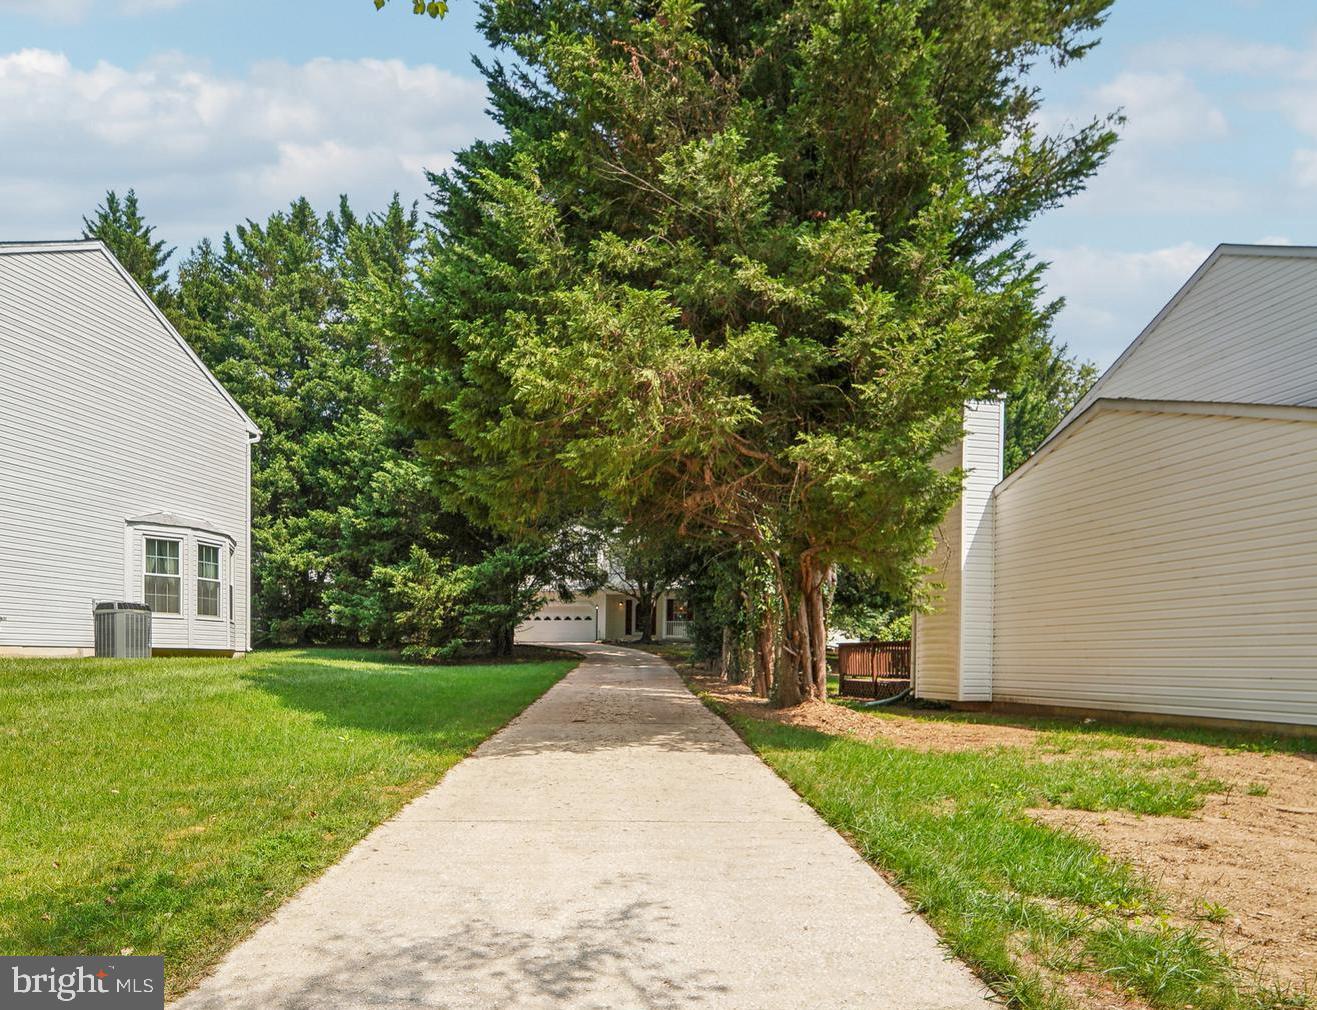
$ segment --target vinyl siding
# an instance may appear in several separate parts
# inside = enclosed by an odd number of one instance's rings
[[[939,528],[935,550],[928,560],[934,597],[929,611],[915,615],[913,637],[916,694],[923,698],[946,700],[988,700],[992,691],[993,553],[992,489],[1001,479],[1003,403],[993,400],[966,404],[964,439],[935,463],[943,471],[962,466],[966,472],[962,493]]]
[[[157,647],[248,647],[248,432],[243,418],[100,250],[91,247],[74,251],[8,252],[0,256],[0,618],[0,647],[90,648],[92,641],[91,605],[98,599],[142,599],[140,534],[125,524],[133,516],[160,511],[205,520],[233,538],[234,618],[230,629],[226,573],[223,623],[155,619],[153,633]],[[184,558],[184,600],[193,610],[194,546]]]
[[[1117,363],[1069,415],[1074,420],[1096,397],[1274,404],[1317,405],[1317,263],[1313,255],[1277,255],[1272,251],[1226,249]]]
[[[1317,422],[1139,410],[1100,405],[1069,428],[1050,451],[996,491],[996,626],[993,680],[996,701],[1317,725],[1317,513],[1311,502],[1317,479]]]
[[[1002,478],[1004,405],[1000,401],[973,402],[966,407],[966,436],[963,446],[963,463],[966,473],[961,512],[962,531],[960,541],[961,569],[960,700],[989,700],[992,696],[992,676],[994,573],[993,490]]]
[[[915,694],[922,699],[954,700],[958,697],[961,618],[960,610],[962,534],[961,501],[957,500],[937,531],[934,552],[925,560],[932,571],[927,580],[932,597],[926,611],[916,613],[912,629],[915,672]],[[962,448],[958,443],[953,450],[938,459],[939,470],[948,471],[960,465]]]

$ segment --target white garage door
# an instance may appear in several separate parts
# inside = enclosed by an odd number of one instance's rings
[[[516,640],[524,642],[593,642],[596,637],[596,618],[594,605],[556,603],[547,605],[516,629]]]

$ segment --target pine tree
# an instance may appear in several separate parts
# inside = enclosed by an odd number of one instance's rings
[[[763,559],[774,593],[756,641],[782,643],[775,690],[782,705],[826,692],[827,601],[839,564],[875,578],[895,596],[910,592],[935,528],[959,490],[959,474],[939,472],[935,457],[959,435],[963,401],[1010,388],[1029,340],[1047,325],[1038,267],[1017,236],[1028,221],[1082,188],[1115,142],[1109,120],[1046,136],[1036,126],[1040,100],[1028,73],[1039,58],[1062,66],[1089,51],[1110,0],[1033,0],[1005,5],[974,0],[817,0],[805,3],[508,1],[482,7],[487,38],[510,62],[485,68],[496,113],[510,137],[466,152],[436,194],[440,240],[420,273],[420,295],[393,322],[403,408],[471,512],[508,531],[603,506],[626,520],[732,544]]]
[[[107,191],[103,204],[99,205],[91,218],[83,217],[84,237],[102,241],[147,294],[162,308],[168,307],[172,295],[168,283],[167,263],[174,249],[167,249],[164,241],[154,239],[154,227],[147,225],[141,213],[135,191],[130,188],[122,200],[114,190]]]
[[[225,236],[219,247],[202,241],[179,268],[178,314],[180,331],[264,432],[253,451],[252,485],[254,602],[260,636],[275,641],[329,640],[352,630],[332,620],[325,591],[334,584],[345,590],[370,576],[373,565],[405,558],[417,537],[412,533],[390,553],[374,553],[352,527],[357,508],[374,507],[368,490],[372,481],[406,481],[396,467],[411,440],[384,410],[391,367],[374,328],[363,319],[353,300],[368,291],[399,289],[409,268],[419,232],[417,211],[404,209],[396,198],[384,213],[359,219],[344,199],[335,213],[321,218],[304,198],[260,223],[249,221]],[[426,500],[420,488],[411,502]]]

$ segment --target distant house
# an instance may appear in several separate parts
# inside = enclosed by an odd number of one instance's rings
[[[544,606],[516,629],[516,640],[524,642],[559,642],[634,641],[642,636],[641,610],[636,600],[617,586],[608,586],[592,594],[575,597],[571,603],[547,596]],[[672,592],[661,595],[654,610],[654,639],[683,640],[688,637],[688,624],[691,614],[684,592]]]
[[[79,656],[93,652],[93,604],[105,600],[141,601],[151,606],[155,649],[239,653],[249,650],[250,451],[260,432],[102,243],[88,242],[0,245],[0,655]]]
[[[968,468],[964,495],[949,515],[933,562],[943,588],[935,611],[916,618],[914,640],[915,692],[924,698],[1317,726],[1317,248],[1226,246],[1219,247],[1024,465],[1000,483],[1000,404],[970,405],[965,438],[945,461]]]

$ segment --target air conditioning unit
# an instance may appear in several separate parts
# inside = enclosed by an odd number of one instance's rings
[[[146,658],[151,656],[151,637],[152,613],[148,606],[141,603],[118,601],[96,603],[93,609],[95,653],[96,657],[127,658]]]

